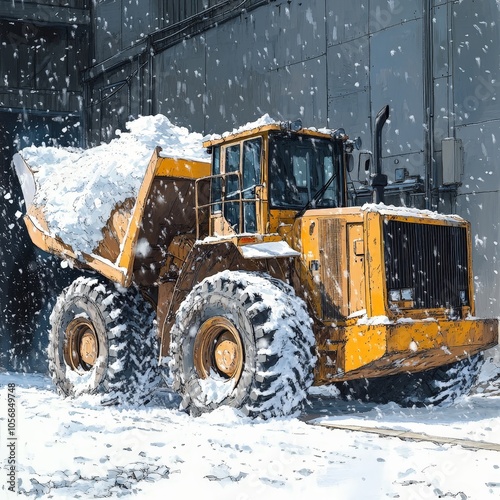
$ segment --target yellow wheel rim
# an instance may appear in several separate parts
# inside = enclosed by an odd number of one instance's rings
[[[98,338],[93,325],[88,319],[82,318],[76,318],[69,323],[65,332],[64,357],[66,364],[71,367],[74,371],[90,371],[96,362],[99,354],[99,345]]]
[[[240,378],[244,363],[244,350],[240,335],[234,325],[226,317],[213,317],[204,322],[199,329],[195,340],[194,349],[194,362],[195,368],[200,378],[205,379],[213,372],[224,378],[234,380],[236,383]]]

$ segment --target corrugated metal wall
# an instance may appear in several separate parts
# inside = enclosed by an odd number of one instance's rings
[[[101,23],[107,23],[108,49],[98,35],[98,59],[124,48],[139,33],[130,17],[148,19],[143,26],[160,30],[144,42],[143,61],[148,61],[137,83],[129,87],[129,99],[150,99],[148,109],[143,101],[136,109],[168,115],[175,123],[208,133],[225,131],[267,113],[277,118],[302,118],[306,126],[344,127],[351,135],[361,135],[365,148],[372,149],[372,124],[377,111],[386,103],[390,104],[391,116],[383,134],[383,168],[389,179],[403,194],[389,197],[391,202],[459,212],[473,223],[479,314],[500,314],[499,280],[497,270],[499,231],[496,210],[499,198],[499,147],[497,142],[500,105],[496,95],[500,80],[498,56],[500,12],[497,0],[457,2],[450,0],[352,0],[271,1],[260,4],[256,1],[164,2],[155,10],[155,1],[149,0],[149,9],[138,9],[126,0],[122,0],[118,17],[118,1],[97,3],[95,12]],[[459,184],[443,184],[442,161],[442,139],[452,137],[462,141],[464,161],[454,169]],[[133,33],[112,44],[109,34],[128,24]],[[105,137],[106,122],[93,126],[93,142]],[[90,78],[94,94],[106,82]],[[111,68],[105,72],[105,80],[110,83],[118,72]],[[405,174],[406,182],[394,184],[397,169]],[[133,105],[129,104],[123,116],[134,115]],[[209,7],[206,17],[194,15]],[[191,24],[181,21],[189,15]]]
[[[36,1],[0,1],[0,287],[0,308],[2,315],[0,326],[0,369],[27,369],[44,370],[47,362],[44,353],[50,311],[55,301],[55,296],[71,278],[68,272],[61,270],[60,263],[37,250],[30,241],[20,214],[24,210],[20,187],[11,167],[11,159],[16,150],[32,144],[41,145],[80,145],[82,139],[81,114],[83,107],[83,90],[79,74],[88,63],[89,40],[87,26],[89,22],[88,0],[58,1],[54,0]]]
[[[446,111],[436,110],[436,114],[440,113],[441,119],[450,121],[450,133],[462,140],[464,151],[464,171],[457,199],[457,212],[472,221],[475,252],[475,274],[477,278],[477,299],[480,305],[478,312],[482,313],[490,301],[487,313],[500,315],[500,286],[499,282],[500,262],[499,192],[500,188],[500,93],[500,62],[499,58],[500,36],[500,4],[494,0],[476,1],[450,3],[449,31],[449,64],[451,68],[451,80],[448,85],[449,107],[443,106]]]

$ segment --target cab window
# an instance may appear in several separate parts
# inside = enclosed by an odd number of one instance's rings
[[[339,206],[340,181],[338,160],[335,158],[333,145],[331,140],[307,136],[279,134],[270,134],[269,178],[270,182],[270,201],[273,208],[291,209],[298,210],[304,207],[333,176],[334,180],[318,202],[316,206],[329,208]]]

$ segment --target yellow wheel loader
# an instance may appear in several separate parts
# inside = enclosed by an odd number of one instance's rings
[[[159,365],[168,365],[172,386],[182,396],[182,406],[195,415],[227,404],[260,419],[298,413],[311,385],[337,384],[347,396],[392,400],[402,404],[439,403],[469,389],[480,365],[482,351],[498,343],[498,320],[475,318],[470,225],[458,216],[382,205],[385,177],[375,168],[372,188],[375,202],[359,207],[348,206],[347,172],[356,143],[341,130],[306,129],[298,122],[273,122],[213,138],[203,144],[211,156],[211,163],[162,157],[159,147],[153,154],[136,197],[127,199],[111,212],[98,245],[89,253],[73,247],[50,230],[43,201],[38,201],[29,166],[18,156],[15,162],[27,202],[26,224],[33,242],[41,249],[61,256],[86,272],[61,294],[52,314],[48,354],[51,375],[62,394],[101,393],[105,402],[147,400],[156,383]],[[377,118],[376,152],[380,150],[380,137],[387,110]],[[146,243],[149,252],[137,250]]]

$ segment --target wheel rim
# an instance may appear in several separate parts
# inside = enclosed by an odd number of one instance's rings
[[[91,370],[96,363],[99,353],[99,345],[98,338],[93,325],[88,319],[80,318],[76,318],[69,323],[65,332],[66,339],[64,347],[64,356],[66,363],[73,370],[79,372],[85,372]]]
[[[210,377],[212,371],[223,378],[237,382],[240,378],[244,363],[244,350],[240,335],[234,325],[227,319],[223,317],[213,317],[206,321],[200,328],[196,337],[194,347],[194,365],[199,376],[203,379]]]

